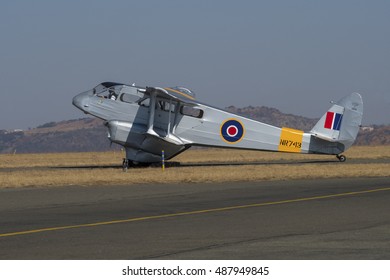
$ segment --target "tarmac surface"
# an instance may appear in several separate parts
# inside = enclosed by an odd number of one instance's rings
[[[390,177],[378,178],[358,178],[249,182],[212,184],[148,185],[113,186],[4,189],[0,190],[0,259],[390,259]]]

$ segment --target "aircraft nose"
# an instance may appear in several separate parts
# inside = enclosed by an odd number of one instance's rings
[[[72,104],[78,108],[84,111],[88,106],[89,95],[89,91],[88,91],[81,93],[75,96],[72,101]]]

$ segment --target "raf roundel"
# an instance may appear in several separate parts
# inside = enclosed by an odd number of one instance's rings
[[[233,144],[238,142],[243,138],[244,134],[244,127],[240,121],[234,119],[230,119],[225,121],[224,121],[221,126],[220,134],[222,138],[225,142]]]

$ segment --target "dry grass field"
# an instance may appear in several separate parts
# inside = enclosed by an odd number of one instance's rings
[[[334,156],[306,155],[300,154],[272,153],[252,151],[215,149],[190,149],[173,159],[188,166],[166,168],[164,172],[158,167],[138,168],[130,169],[126,172],[122,171],[121,164],[124,154],[120,152],[82,153],[36,154],[0,155],[0,188],[63,186],[76,185],[80,186],[101,185],[125,185],[145,183],[173,183],[208,182],[252,181],[261,180],[282,180],[316,178],[358,177],[383,176],[390,177],[390,146],[379,146],[375,147],[363,146],[356,146],[346,152],[347,161],[343,163],[338,162]]]

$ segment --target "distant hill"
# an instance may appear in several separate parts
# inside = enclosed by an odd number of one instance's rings
[[[110,147],[110,143],[107,137],[107,130],[103,123],[103,121],[95,118],[84,118],[80,119],[57,122],[50,122],[26,131],[17,130],[13,131],[0,130],[0,153],[37,153],[60,152],[101,151],[120,149],[120,146],[114,144]],[[318,120],[290,114],[285,114],[276,109],[267,107],[252,107],[238,108],[231,106],[225,109],[239,115],[280,127],[289,127],[298,129],[308,131],[313,127]],[[363,127],[356,141],[356,145],[390,145],[390,125]]]
[[[98,151],[110,150],[110,143],[107,137],[107,130],[102,121],[98,119],[86,118],[82,119],[47,123],[27,131],[17,131],[13,132],[7,131],[0,131],[0,153],[29,153],[65,152]]]
[[[390,145],[390,125],[386,125],[378,126],[374,125],[374,126],[365,127],[361,128],[355,143],[357,145]]]
[[[295,115],[291,114],[285,114],[274,108],[266,107],[265,106],[257,107],[250,106],[242,108],[238,108],[231,106],[226,108],[227,111],[252,119],[265,123],[276,126],[281,127],[288,127],[297,129],[305,131],[308,131],[317,123],[318,119],[313,119]]]

